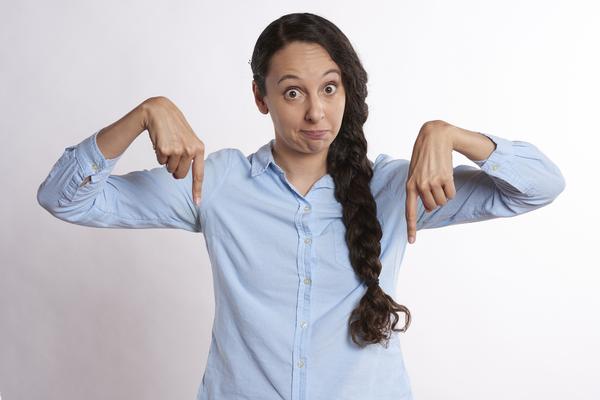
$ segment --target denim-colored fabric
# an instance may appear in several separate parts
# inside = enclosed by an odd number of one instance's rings
[[[247,157],[239,149],[227,148],[210,153],[206,158],[201,204],[197,207],[192,200],[192,174],[190,170],[184,179],[175,179],[163,166],[121,175],[110,174],[118,159],[105,159],[97,146],[95,133],[76,145],[67,147],[38,190],[38,202],[55,217],[79,225],[109,228],[177,228],[203,234],[212,266],[216,310],[207,365],[196,396],[200,400],[323,400],[412,399],[410,380],[403,359],[398,332],[393,333],[388,347],[370,345],[361,349],[350,340],[347,318],[364,294],[367,286],[356,276],[349,259],[341,206],[334,198],[334,181],[328,174],[320,178],[303,197],[288,180],[283,170],[274,162],[271,150],[274,138]],[[419,197],[417,230],[519,215],[551,203],[566,186],[559,168],[532,144],[485,134],[497,145],[488,159],[475,162],[478,167],[461,165],[454,168],[455,197],[431,212],[426,212]],[[380,287],[392,296],[407,243],[405,213],[405,187],[410,161],[379,154],[374,163],[374,175],[370,185],[377,205],[377,217],[382,227]]]

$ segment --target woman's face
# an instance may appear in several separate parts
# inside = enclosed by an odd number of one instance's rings
[[[342,82],[341,71],[325,49],[316,43],[293,42],[278,51],[272,56],[266,81],[266,96],[261,98],[254,80],[253,87],[256,103],[262,113],[270,113],[275,129],[276,141],[280,146],[284,146],[286,152],[312,154],[327,152],[330,145],[336,137],[341,126],[345,105],[345,92]],[[319,131],[323,130],[327,131],[318,137],[311,137],[307,131]]]

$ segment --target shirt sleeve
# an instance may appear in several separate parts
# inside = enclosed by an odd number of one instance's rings
[[[467,223],[502,217],[511,217],[531,211],[551,203],[565,188],[565,179],[557,166],[533,144],[523,141],[513,141],[494,135],[483,133],[497,145],[495,149],[486,160],[473,161],[479,168],[466,165],[455,166],[453,175],[456,193],[454,198],[430,212],[426,212],[420,196],[418,197],[417,230],[434,228],[463,223]]]
[[[453,176],[456,195],[444,205],[436,208],[429,213],[425,210],[421,197],[417,195],[417,230],[442,227],[450,225],[473,222],[502,217],[511,217],[531,211],[549,204],[565,189],[565,179],[557,166],[533,144],[523,141],[513,141],[494,135],[482,133],[495,143],[495,148],[487,159],[473,161],[478,166],[460,165],[453,168]],[[375,177],[383,181],[387,200],[377,205],[394,211],[400,202],[401,210],[399,217],[405,220],[406,184],[411,160],[393,158],[386,154],[380,154],[375,161]]]
[[[37,194],[38,203],[55,217],[68,222],[85,226],[107,228],[175,228],[195,232],[202,232],[200,212],[213,197],[222,168],[226,167],[228,154],[222,150],[209,154],[204,163],[204,180],[202,184],[202,198],[199,207],[193,203],[192,192],[192,169],[183,179],[175,179],[164,166],[132,172],[122,175],[111,175],[112,170],[120,158],[106,159],[97,144],[96,139],[99,130],[76,145],[67,147],[62,155],[53,166],[45,180],[40,184]]]

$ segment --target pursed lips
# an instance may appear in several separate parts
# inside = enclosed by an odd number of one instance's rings
[[[302,132],[308,133],[314,135],[322,134],[328,132],[328,130],[302,130]]]

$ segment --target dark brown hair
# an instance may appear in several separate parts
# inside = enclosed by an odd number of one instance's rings
[[[268,25],[257,39],[250,63],[254,79],[262,97],[266,95],[265,79],[268,73],[269,62],[273,54],[290,43],[296,41],[319,44],[327,51],[332,59],[341,68],[343,85],[346,93],[346,102],[342,123],[338,135],[329,147],[327,159],[327,170],[334,180],[336,200],[343,206],[343,221],[346,228],[345,238],[349,251],[350,260],[354,270],[367,284],[367,291],[349,317],[349,328],[353,342],[362,347],[371,343],[389,342],[391,330],[404,332],[410,324],[410,311],[396,302],[378,286],[378,277],[382,268],[380,260],[382,229],[377,217],[376,203],[370,189],[370,182],[373,175],[373,164],[367,157],[367,143],[362,129],[368,117],[368,107],[365,101],[367,94],[367,74],[349,40],[337,26],[323,17],[309,13],[293,13],[282,16]],[[399,319],[398,311],[406,313],[406,325],[401,329],[394,329]]]

